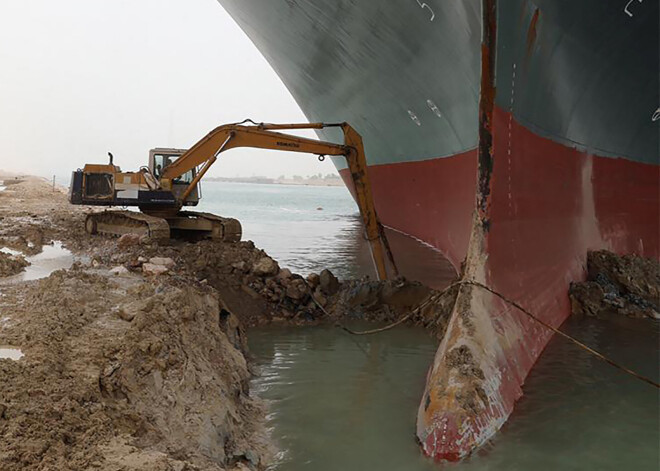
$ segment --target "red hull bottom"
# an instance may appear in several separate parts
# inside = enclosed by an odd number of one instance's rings
[[[484,283],[558,328],[571,312],[567,293],[570,281],[583,279],[587,250],[603,249],[658,258],[660,234],[659,167],[581,152],[537,135],[516,123],[508,113],[497,108],[494,117],[494,163],[487,225],[474,216],[477,169],[476,152],[428,161],[369,167],[378,213],[385,224],[424,240],[442,251],[457,268],[465,259],[463,277]],[[425,453],[435,459],[454,461],[466,456],[491,437],[505,423],[522,391],[523,382],[552,335],[548,330],[480,288],[464,286],[460,290],[449,325],[428,375],[427,386],[418,412],[417,433]]]

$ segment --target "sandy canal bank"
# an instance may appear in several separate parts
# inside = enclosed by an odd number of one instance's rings
[[[16,263],[0,264],[0,346],[18,349],[23,356],[18,360],[0,357],[0,470],[58,469],[141,470],[224,469],[264,469],[274,453],[264,426],[265,410],[260,400],[249,393],[249,381],[253,375],[246,339],[247,327],[270,322],[297,324],[328,321],[359,311],[367,318],[382,320],[395,319],[427,296],[430,290],[418,284],[398,281],[385,287],[366,283],[341,283],[328,272],[303,278],[283,269],[250,241],[228,244],[210,241],[158,243],[133,237],[111,238],[89,235],[84,231],[85,208],[68,205],[65,190],[37,177],[14,179],[0,195],[0,245]],[[66,268],[44,273],[41,279],[16,279],[14,273],[31,270],[53,243],[71,258]]]
[[[269,460],[270,450],[262,419],[265,412],[258,400],[249,396],[248,383],[251,376],[236,318],[226,311],[216,289],[189,279],[175,267],[162,276],[147,276],[140,270],[111,270],[122,266],[140,247],[122,252],[116,239],[91,240],[83,230],[84,208],[69,207],[64,191],[41,179],[28,177],[9,185],[0,194],[0,246],[26,260],[56,240],[73,253],[71,268],[58,270],[41,279],[0,284],[0,345],[18,348],[23,355],[18,361],[0,358],[0,470],[50,469],[157,470],[262,468]],[[159,251],[156,246],[148,248],[154,255]]]

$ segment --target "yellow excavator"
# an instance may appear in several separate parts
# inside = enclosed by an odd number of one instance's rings
[[[240,241],[242,233],[239,221],[212,214],[181,210],[185,206],[196,206],[200,198],[200,181],[222,152],[238,147],[248,147],[316,154],[321,160],[327,156],[344,156],[347,162],[364,226],[379,280],[387,279],[387,258],[394,277],[397,271],[385,234],[377,216],[367,172],[366,159],[361,136],[348,123],[267,124],[246,120],[240,123],[219,126],[187,150],[158,148],[150,150],[148,166],[141,167],[138,172],[123,172],[113,162],[112,153],[108,164],[88,164],[72,173],[69,200],[72,204],[104,206],[137,206],[141,211],[111,210],[88,213],[85,224],[86,232],[116,235],[135,233],[159,240],[183,233],[231,242]],[[345,144],[337,144],[276,132],[286,130],[321,129],[331,127],[342,128]]]

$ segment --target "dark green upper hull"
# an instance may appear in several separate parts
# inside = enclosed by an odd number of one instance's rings
[[[479,0],[460,0],[449,2],[389,2],[362,0],[219,0],[273,66],[310,121],[348,121],[363,135],[371,165],[423,160],[460,154],[476,147],[480,72],[481,4]],[[513,109],[515,118],[537,134],[598,155],[622,157],[643,162],[658,162],[659,123],[651,120],[660,103],[659,92],[658,1],[631,4],[626,13],[623,0],[502,0],[498,2],[497,105],[507,111]],[[324,134],[325,139],[340,137]]]

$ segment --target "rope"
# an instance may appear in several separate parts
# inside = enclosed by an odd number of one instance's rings
[[[395,322],[384,327],[365,331],[354,331],[339,323],[338,326],[348,333],[355,335],[369,335],[382,332],[388,330],[397,326],[409,319],[430,304],[441,298],[444,295],[453,288],[462,284],[464,282],[456,282],[451,284],[443,290],[429,297],[412,311]]]
[[[354,331],[340,324],[337,325],[348,333],[355,335],[368,335],[383,332],[403,323],[429,304],[440,298],[450,290],[456,286],[467,285],[475,286],[485,290],[498,297],[508,304],[522,312],[541,325],[573,343],[597,358],[626,373],[640,380],[660,389],[660,383],[642,375],[618,363],[562,331],[548,324],[533,314],[516,302],[511,300],[487,286],[481,283],[471,280],[464,280],[453,283],[442,291],[430,297],[419,306],[412,311],[395,322],[384,327],[376,329],[364,331]],[[312,296],[315,303],[320,306]],[[321,307],[326,314],[328,313]]]

